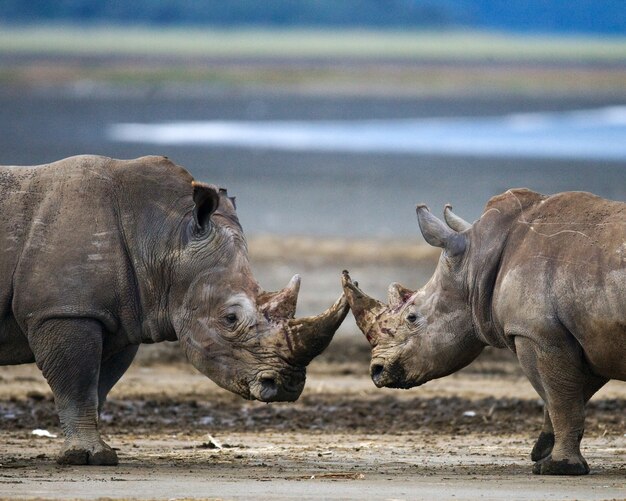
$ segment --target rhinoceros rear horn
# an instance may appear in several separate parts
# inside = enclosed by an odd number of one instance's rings
[[[450,228],[458,232],[462,232],[467,230],[471,228],[472,224],[469,223],[461,218],[457,215],[452,212],[452,207],[450,204],[446,204],[444,210],[444,217],[445,221]]]
[[[335,333],[347,315],[349,308],[345,295],[342,295],[331,307],[321,314],[316,316],[288,320],[286,326],[287,331],[286,335],[290,342],[290,357],[295,365],[306,366],[314,358],[323,352],[330,343]]]
[[[433,246],[445,249],[446,253],[453,256],[463,253],[466,247],[466,242],[465,237],[452,229],[432,214],[426,205],[421,204],[416,207],[418,222],[423,236],[427,243]]]
[[[295,315],[300,285],[300,275],[294,275],[287,286],[282,290],[274,292],[261,292],[257,297],[257,306],[267,319],[292,319]]]
[[[358,327],[364,333],[370,344],[375,345],[377,341],[378,331],[376,328],[378,321],[383,314],[388,311],[388,307],[381,302],[367,295],[358,287],[358,283],[352,281],[348,273],[345,269],[342,275],[342,283],[344,292],[356,321]]]

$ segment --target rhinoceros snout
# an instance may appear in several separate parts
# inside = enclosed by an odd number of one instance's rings
[[[305,379],[304,375],[293,378],[286,378],[278,373],[273,372],[265,372],[261,374],[254,380],[250,386],[250,392],[253,398],[263,402],[288,401],[294,401],[298,399],[304,387]]]
[[[399,363],[377,359],[372,361],[370,368],[370,376],[375,385],[379,388],[385,387],[392,388],[400,388],[405,389],[414,386],[407,379],[406,373],[404,369]]]

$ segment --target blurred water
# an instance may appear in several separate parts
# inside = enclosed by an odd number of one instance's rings
[[[497,157],[551,158],[626,161],[626,105],[565,112],[543,112],[509,114],[499,117],[424,118],[418,119],[318,121],[186,121],[149,124],[111,124],[106,132],[112,141],[164,145],[225,146],[251,148],[264,148],[293,151],[304,151],[462,155]]]
[[[39,165],[76,154],[98,154],[121,159],[147,155],[165,155],[189,170],[197,179],[225,186],[237,198],[239,215],[247,235],[268,233],[346,237],[411,238],[418,242],[415,203],[426,203],[440,216],[444,204],[450,202],[467,221],[477,218],[490,197],[513,187],[526,187],[545,193],[572,190],[590,191],[608,198],[626,201],[626,158],[615,158],[626,144],[623,130],[623,96],[535,96],[383,97],[309,96],[282,94],[215,92],[196,96],[179,93],[141,93],[98,92],[86,93],[42,92],[3,93],[0,88],[0,165]],[[275,123],[285,127],[271,133],[279,137],[297,125],[327,137],[335,149],[319,149],[320,137],[306,140],[316,148],[279,149],[263,145],[240,145],[226,142],[194,144],[114,141],[108,136],[117,124],[163,125],[208,123],[250,126],[252,140]],[[415,129],[431,131],[427,143],[447,150],[402,151],[374,150],[341,149],[343,144],[384,142],[400,132],[410,142]],[[527,138],[525,157],[513,151],[515,134]],[[563,156],[529,156],[535,150],[547,155],[544,141],[561,150]],[[498,142],[501,153],[476,153],[479,144]],[[447,148],[454,137],[463,142],[466,153]],[[551,137],[559,127],[567,131],[571,139]],[[341,126],[343,135],[325,129],[327,123]],[[359,139],[364,127],[372,134],[365,141]],[[194,125],[181,136],[199,134]],[[605,146],[593,147],[592,135]],[[570,110],[589,110],[578,114]]]

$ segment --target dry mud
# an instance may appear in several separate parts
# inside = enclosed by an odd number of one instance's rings
[[[0,498],[96,498],[337,499],[618,499],[626,497],[626,384],[612,381],[593,399],[589,407],[583,451],[592,468],[592,474],[582,478],[532,476],[529,451],[541,425],[541,404],[512,359],[499,352],[488,352],[467,369],[458,374],[409,391],[376,389],[366,376],[367,362],[360,349],[352,352],[352,361],[324,360],[313,362],[304,394],[296,404],[266,404],[245,401],[220,389],[183,362],[135,364],[114,390],[102,419],[105,439],[119,451],[120,463],[118,467],[60,467],[53,461],[63,439],[34,437],[32,430],[40,427],[60,436],[51,394],[35,366],[2,368],[0,384],[1,447],[0,460]]]
[[[137,360],[111,393],[100,425],[106,441],[117,450],[121,463],[115,467],[60,467],[54,461],[62,442],[51,393],[35,365],[0,368],[0,498],[227,499],[382,499],[626,499],[626,383],[610,382],[590,402],[582,450],[593,471],[586,477],[540,477],[532,475],[529,453],[541,426],[543,406],[510,353],[489,349],[467,368],[452,376],[406,391],[375,388],[368,376],[368,348],[350,315],[328,350],[310,365],[306,389],[298,402],[268,405],[244,400],[217,387],[183,360],[175,345],[142,346]],[[427,278],[435,264],[437,253],[402,245],[390,248],[391,260],[381,259],[386,250],[372,242],[353,242],[345,249],[338,243],[300,242],[285,243],[279,240],[265,239],[250,241],[253,266],[260,281],[268,290],[282,286],[295,271],[303,274],[300,314],[311,314],[329,305],[339,293],[340,259],[373,295],[382,296],[388,283],[398,280],[415,287]],[[31,432],[43,428],[57,438],[37,437]]]

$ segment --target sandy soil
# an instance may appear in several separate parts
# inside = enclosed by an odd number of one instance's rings
[[[119,467],[60,467],[53,461],[63,439],[34,437],[32,430],[39,427],[59,436],[60,432],[52,398],[45,382],[35,366],[3,367],[0,382],[0,415],[2,419],[0,464],[0,497],[27,498],[106,498],[331,499],[503,499],[613,499],[626,497],[626,384],[612,381],[590,403],[583,452],[592,466],[592,474],[583,478],[552,478],[532,476],[528,454],[541,423],[541,404],[512,359],[501,352],[488,352],[467,369],[455,375],[409,391],[376,389],[367,376],[367,360],[359,349],[349,362],[326,357],[312,364],[305,393],[297,403],[268,405],[246,401],[221,390],[184,362],[151,363],[148,356],[132,367],[112,393],[103,418],[103,431],[107,441],[119,451]],[[345,342],[339,341],[334,348],[341,351]]]

